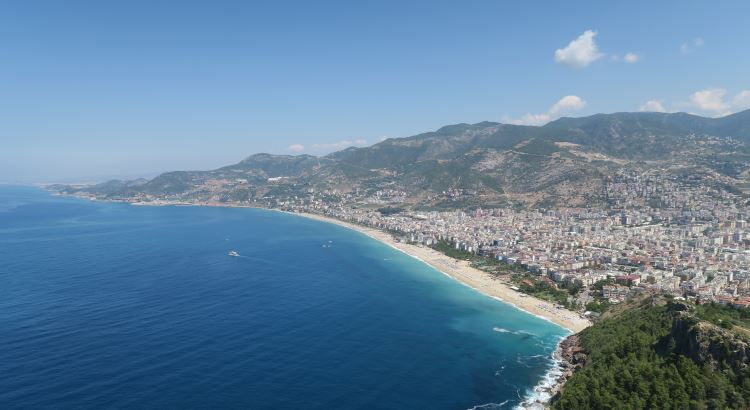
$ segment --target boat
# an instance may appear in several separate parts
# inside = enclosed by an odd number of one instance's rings
[[[229,251],[228,255],[234,257],[239,257],[240,255],[239,253],[233,250]]]

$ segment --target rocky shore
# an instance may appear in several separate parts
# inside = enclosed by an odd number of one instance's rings
[[[550,405],[561,393],[565,383],[574,372],[585,364],[586,360],[586,356],[580,344],[578,334],[573,334],[560,342],[553,355],[556,364],[554,368],[549,371],[545,382],[536,387],[533,400],[522,403],[520,407],[527,410],[540,410],[548,408]]]
[[[584,366],[587,358],[580,343],[578,334],[573,334],[562,341],[554,353],[555,359],[559,361],[561,372],[554,385],[550,387],[549,394],[551,398],[550,402],[554,401],[561,393],[565,383],[570,376],[578,369]]]

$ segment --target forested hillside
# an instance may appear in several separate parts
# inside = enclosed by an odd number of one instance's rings
[[[568,380],[561,395],[553,402],[553,409],[750,409],[750,364],[748,360],[749,347],[746,339],[738,334],[702,319],[707,310],[686,305],[669,303],[661,306],[653,306],[647,301],[642,306],[626,311],[619,316],[603,320],[580,334],[581,346],[586,354],[586,364]],[[715,305],[708,310],[715,321],[743,316],[734,312],[732,308]]]

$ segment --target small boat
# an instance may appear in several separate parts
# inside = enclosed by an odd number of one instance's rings
[[[228,255],[234,257],[239,257],[240,255],[239,253],[233,250],[229,251]]]

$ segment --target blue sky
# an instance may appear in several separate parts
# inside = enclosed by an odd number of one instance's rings
[[[404,137],[459,122],[495,121],[539,124],[561,115],[580,116],[600,112],[650,110],[685,111],[718,117],[750,106],[750,2],[666,1],[661,2],[457,1],[339,1],[124,1],[120,2],[19,0],[0,2],[0,181],[47,181],[89,177],[147,175],[174,169],[208,169],[232,163],[256,152],[321,154],[352,144],[372,144],[384,137]]]

